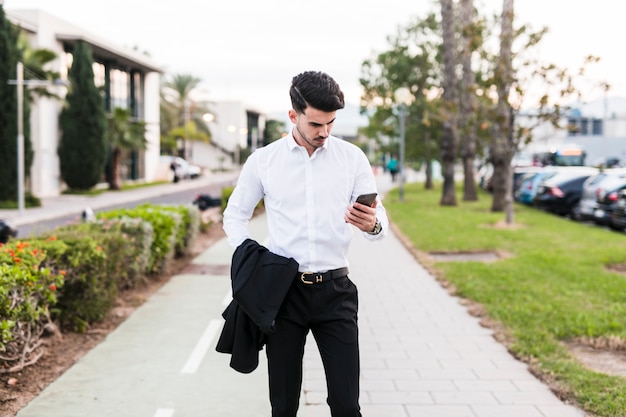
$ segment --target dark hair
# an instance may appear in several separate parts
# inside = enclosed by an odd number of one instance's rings
[[[308,71],[299,74],[292,79],[291,87],[289,91],[293,109],[299,113],[304,113],[305,108],[309,106],[325,112],[331,112],[345,108],[344,95],[336,81],[331,77],[323,72],[315,71]]]

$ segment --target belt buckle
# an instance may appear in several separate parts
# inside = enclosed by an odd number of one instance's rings
[[[304,284],[311,285],[315,283],[322,283],[323,281],[323,276],[321,273],[307,272],[302,272],[301,276],[301,280]],[[315,281],[308,281],[305,279],[305,275],[309,275],[314,276]]]

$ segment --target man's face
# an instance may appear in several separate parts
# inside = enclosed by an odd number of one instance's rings
[[[298,144],[305,147],[310,155],[318,148],[323,146],[331,131],[336,117],[336,111],[330,112],[326,112],[309,107],[307,107],[303,114],[299,114],[294,110],[289,111],[290,120],[295,124],[294,137]]]

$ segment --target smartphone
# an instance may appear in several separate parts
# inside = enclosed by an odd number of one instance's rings
[[[362,194],[357,197],[356,202],[357,202],[364,205],[371,206],[374,202],[377,196],[377,193],[371,193],[367,194]]]

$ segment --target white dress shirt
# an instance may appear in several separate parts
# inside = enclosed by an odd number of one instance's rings
[[[300,265],[300,271],[322,272],[348,266],[347,254],[353,233],[357,228],[345,222],[344,217],[348,207],[352,205],[358,195],[377,191],[375,179],[369,162],[362,150],[355,145],[333,136],[328,137],[323,147],[317,149],[310,157],[304,147],[298,145],[291,134],[255,151],[244,164],[240,176],[224,213],[223,225],[229,244],[236,248],[249,236],[248,223],[258,202],[263,198],[268,223],[269,235],[268,249],[274,253],[295,259]],[[369,240],[381,239],[388,232],[388,218],[379,197],[375,215],[382,225],[382,231],[378,236],[360,232]]]

